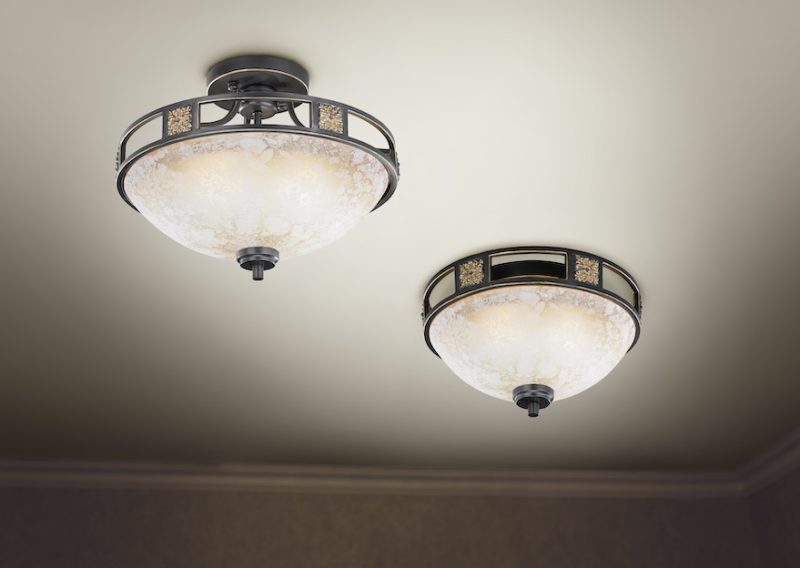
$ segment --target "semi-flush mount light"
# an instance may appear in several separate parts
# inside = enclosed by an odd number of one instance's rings
[[[641,300],[639,288],[630,273],[619,266],[596,255],[566,248],[531,246],[492,250],[458,260],[439,271],[426,287],[423,304],[424,336],[429,347],[461,379],[482,392],[504,400],[512,400],[534,417],[553,401],[567,398],[588,389],[606,376],[638,340],[640,330]]]
[[[190,249],[218,258],[237,260],[241,267],[252,271],[253,279],[262,280],[263,271],[274,267],[280,257],[289,258],[310,252],[341,237],[371,211],[384,204],[394,192],[398,179],[398,163],[392,134],[377,118],[345,104],[308,95],[308,72],[298,64],[282,58],[256,55],[230,58],[213,65],[208,73],[208,96],[189,99],[157,109],[134,122],[123,134],[117,153],[117,189],[124,200],[168,236]],[[148,138],[134,140],[155,127],[156,132]]]

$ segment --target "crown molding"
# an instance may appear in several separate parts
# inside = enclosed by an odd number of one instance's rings
[[[723,473],[707,473],[691,474],[648,472],[572,471],[547,471],[519,472],[434,470],[371,468],[351,468],[320,466],[263,466],[223,465],[212,467],[194,467],[141,464],[4,462],[0,466],[0,487],[80,487],[85,488],[227,490],[320,493],[398,494],[403,495],[461,495],[553,497],[724,497],[740,494],[743,488],[735,475]]]
[[[794,471],[800,468],[800,428],[740,468],[737,473],[739,478],[743,481],[747,494],[752,494],[779,480]]]
[[[233,464],[212,466],[188,466],[146,463],[0,461],[0,488],[68,488],[178,490],[251,491],[286,493],[430,495],[610,498],[726,498],[748,496],[800,467],[800,429],[780,443],[740,469],[730,472],[567,471],[492,471],[436,470],[317,466],[254,466]]]

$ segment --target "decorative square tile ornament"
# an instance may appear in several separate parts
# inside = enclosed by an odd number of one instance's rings
[[[599,260],[581,256],[575,256],[575,280],[590,284],[599,285]]]
[[[342,108],[334,105],[326,104],[319,104],[319,128],[340,134],[343,134],[344,130],[344,121]]]
[[[459,269],[459,284],[461,288],[478,285],[484,281],[484,263],[483,259],[473,259],[460,264]]]
[[[192,127],[192,110],[190,106],[183,106],[169,110],[167,116],[167,135],[171,136],[190,131]]]

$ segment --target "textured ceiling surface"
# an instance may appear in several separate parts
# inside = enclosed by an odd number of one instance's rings
[[[0,459],[153,460],[201,462],[361,464],[409,467],[714,469],[737,465],[799,425],[800,382],[796,363],[800,228],[800,4],[791,1],[713,2],[336,2],[18,2],[5,0],[0,7],[3,88],[0,94],[0,248]],[[396,197],[341,240],[311,255],[286,261],[258,285],[235,265],[190,252],[165,237],[118,199],[113,168],[116,141],[130,121],[163,104],[203,94],[205,69],[220,58],[247,52],[282,54],[301,61],[311,71],[311,93],[355,105],[382,118],[396,136],[403,169]],[[586,249],[617,261],[637,275],[645,295],[642,340],[604,382],[530,420],[510,404],[482,395],[455,377],[424,345],[419,316],[421,293],[428,277],[448,261],[483,249],[516,244],[554,244]]]

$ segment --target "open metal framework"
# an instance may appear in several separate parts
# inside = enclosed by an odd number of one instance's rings
[[[386,126],[376,118],[360,110],[343,103],[302,94],[280,93],[246,93],[242,92],[193,98],[168,105],[148,113],[129,126],[124,133],[118,146],[116,166],[117,174],[117,188],[121,196],[131,207],[135,208],[125,192],[124,182],[126,173],[136,160],[151,151],[173,143],[200,137],[235,132],[280,132],[326,138],[352,145],[374,156],[385,166],[389,176],[389,184],[374,209],[384,204],[392,195],[398,183],[399,168],[394,139]],[[360,138],[350,134],[349,125],[353,118],[357,118],[374,129],[386,142],[386,148],[376,147]],[[137,148],[130,148],[129,144],[133,135],[152,122],[160,123],[161,136]],[[256,105],[273,105],[277,112],[271,117],[259,116],[257,110],[252,118],[242,116],[240,109]],[[229,106],[230,110],[221,118],[205,120],[204,115],[211,115],[215,106]],[[277,119],[284,110],[291,118],[292,124],[280,124]],[[305,106],[308,116],[303,116],[298,110]]]
[[[630,314],[635,325],[635,336],[630,348],[637,343],[640,332],[642,305],[640,289],[631,274],[617,264],[599,256],[571,248],[539,246],[520,246],[491,250],[459,259],[440,270],[429,282],[424,291],[422,315],[425,341],[432,352],[438,356],[430,338],[430,327],[437,315],[448,306],[466,297],[492,289],[513,286],[548,285],[579,289],[604,297],[617,304]],[[512,393],[513,402],[521,408],[526,409],[529,417],[536,417],[553,402],[555,394],[552,388],[544,384],[530,383],[517,386]]]
[[[125,176],[133,163],[148,152],[181,141],[220,134],[246,132],[276,132],[330,139],[357,147],[377,158],[387,170],[389,182],[375,209],[384,204],[393,194],[398,182],[399,168],[394,138],[386,126],[372,115],[343,103],[308,95],[309,73],[302,65],[284,58],[267,55],[242,55],[222,60],[211,67],[207,74],[207,96],[188,99],[159,108],[141,117],[126,129],[119,143],[116,156],[117,188],[122,198],[135,209],[125,190]],[[135,145],[133,137],[154,123],[157,127],[157,134]],[[353,133],[351,126],[355,122],[360,123],[358,133]],[[373,145],[372,140],[382,141],[380,146]],[[224,116],[219,117],[220,109],[225,111]]]
[[[631,274],[614,262],[593,254],[569,248],[541,246],[520,246],[491,250],[466,257],[451,263],[442,269],[429,281],[424,293],[422,314],[425,340],[431,351],[438,355],[430,340],[429,332],[432,321],[444,308],[465,297],[491,289],[512,286],[543,284],[581,289],[604,297],[618,304],[630,314],[635,324],[636,332],[631,348],[639,339],[642,308],[641,293],[639,287]]]
[[[159,108],[141,117],[126,129],[119,143],[116,156],[117,190],[127,204],[137,209],[126,193],[125,178],[132,165],[140,158],[155,150],[180,142],[223,134],[252,132],[293,134],[331,140],[353,146],[375,157],[384,167],[388,175],[387,186],[373,210],[383,205],[392,195],[398,183],[399,167],[393,135],[383,123],[371,115],[346,104],[308,95],[309,73],[302,65],[284,58],[267,55],[242,55],[223,60],[213,65],[207,73],[207,96],[188,99]],[[237,251],[237,261],[241,267],[252,272],[253,280],[262,280],[264,271],[272,269],[281,256],[274,248],[254,245]]]

